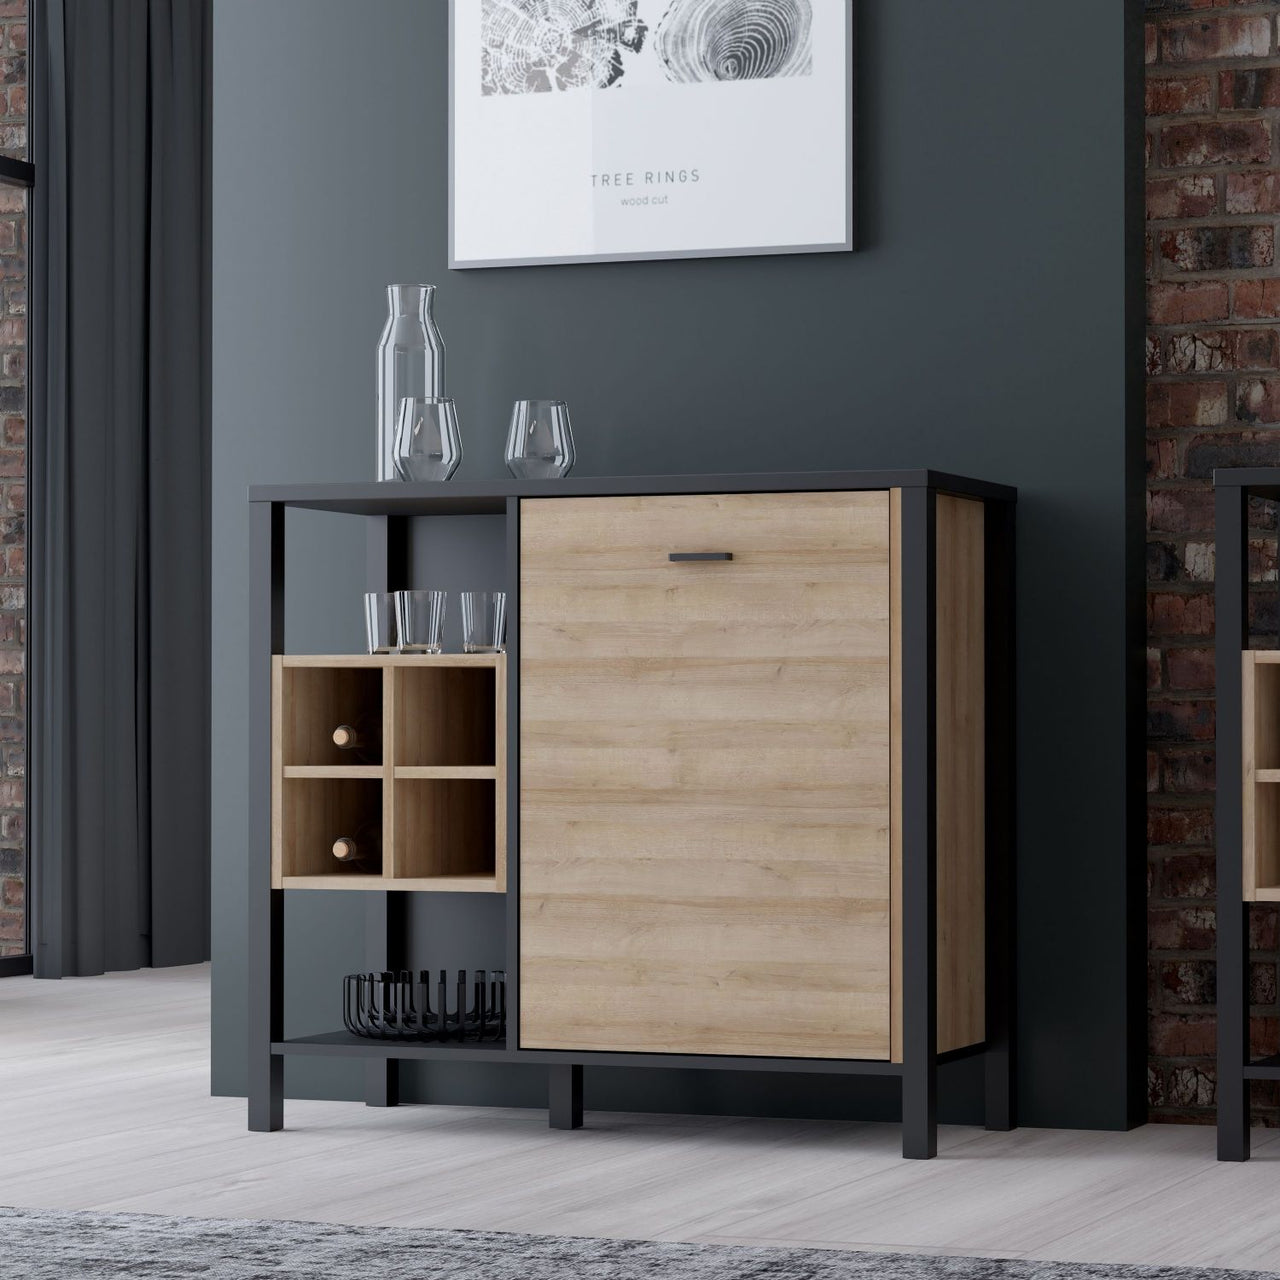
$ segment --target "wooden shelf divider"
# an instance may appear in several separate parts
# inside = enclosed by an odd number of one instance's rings
[[[283,777],[287,779],[340,779],[344,778],[382,780],[385,772],[382,765],[323,766],[301,765],[285,765],[283,769]]]
[[[395,766],[393,778],[407,780],[419,779],[427,780],[497,780],[498,771],[496,766]]]

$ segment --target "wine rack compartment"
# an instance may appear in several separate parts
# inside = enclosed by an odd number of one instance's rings
[[[282,710],[284,764],[296,767],[341,767],[382,764],[383,673],[376,668],[291,668],[286,684]],[[357,740],[344,746],[334,740],[338,729],[351,730]]]
[[[506,655],[466,655],[276,656],[273,674],[273,882],[277,888],[506,892]]]
[[[283,779],[281,871],[285,878],[304,879],[327,877],[342,881],[371,880],[377,888],[384,873],[380,832],[383,811],[382,784],[378,780],[291,778]],[[334,855],[334,844],[341,839],[351,839],[358,847],[359,859],[346,863]]]
[[[495,873],[495,783],[487,780],[457,779],[453,780],[399,779],[395,790],[398,875],[412,879],[430,879],[434,877],[493,877]]]
[[[495,680],[491,669],[432,666],[404,667],[397,684],[396,759],[401,767],[492,767],[496,762]]]
[[[1242,713],[1243,740],[1242,744],[1243,894],[1245,901],[1280,901],[1280,650],[1248,651],[1243,652],[1242,683],[1243,702]]]

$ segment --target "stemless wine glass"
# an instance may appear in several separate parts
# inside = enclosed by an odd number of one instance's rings
[[[396,593],[396,615],[400,652],[438,654],[443,651],[443,630],[447,593],[442,590],[404,590]]]
[[[394,463],[400,478],[407,481],[441,481],[449,479],[456,470],[462,458],[462,448],[455,402],[452,398],[429,397],[405,397],[400,402],[394,448]]]
[[[367,639],[367,651],[371,654],[392,652],[395,648],[395,614],[394,593],[365,593],[364,598]]]
[[[506,594],[500,591],[466,591],[461,593],[463,649],[467,653],[495,653],[503,651],[505,639],[505,614]]]
[[[567,404],[560,400],[520,400],[514,404],[505,453],[506,464],[513,477],[529,479],[544,479],[565,477],[574,466],[575,454]]]

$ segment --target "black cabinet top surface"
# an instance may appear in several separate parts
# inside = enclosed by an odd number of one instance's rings
[[[1251,490],[1256,496],[1270,498],[1280,498],[1280,467],[1254,467],[1250,468],[1238,468],[1216,469],[1213,474],[1214,484],[1220,487],[1236,487]]]
[[[607,477],[574,476],[556,480],[516,480],[412,483],[396,481],[287,485],[254,485],[249,488],[249,501],[356,515],[423,515],[502,514],[508,498],[537,498],[731,493],[877,490],[895,488],[926,488],[990,501],[1015,502],[1015,488],[931,470],[904,470],[714,475]]]

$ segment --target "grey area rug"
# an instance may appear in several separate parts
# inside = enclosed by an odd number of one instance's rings
[[[0,1208],[0,1275],[6,1280],[79,1280],[121,1276],[143,1280],[397,1280],[735,1280],[1084,1280],[1131,1277],[1135,1280],[1262,1280],[1264,1273],[1190,1268],[1151,1268],[796,1249],[693,1245],[464,1231],[336,1226],[298,1222],[175,1218],[135,1214],[78,1213]]]

